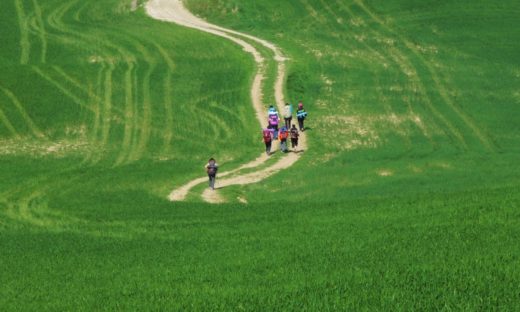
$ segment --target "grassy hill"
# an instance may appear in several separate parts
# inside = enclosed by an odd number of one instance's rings
[[[303,100],[310,115],[308,122],[309,149],[296,165],[259,184],[222,189],[226,198],[245,197],[250,204],[207,205],[194,198],[174,205],[165,199],[171,188],[201,175],[201,165],[213,154],[229,169],[257,157],[262,149],[248,92],[255,66],[247,53],[223,39],[147,18],[142,9],[133,10],[132,1],[9,0],[2,3],[0,13],[0,164],[0,307],[4,310],[151,310],[155,309],[216,310],[323,310],[327,309],[376,310],[517,310],[519,273],[520,139],[520,77],[518,4],[514,1],[481,0],[472,2],[395,0],[389,1],[260,0],[254,1],[188,0],[188,8],[216,23],[276,42],[290,58],[286,95],[292,102]]]
[[[292,57],[287,94],[292,101],[304,100],[311,112],[309,123],[312,148],[307,156],[308,162],[302,162],[288,174],[278,175],[275,188],[271,182],[263,187],[276,191],[289,182],[293,191],[289,198],[322,199],[364,197],[370,192],[387,195],[406,192],[444,192],[518,184],[518,159],[520,132],[516,120],[520,115],[518,88],[520,80],[518,55],[516,16],[519,8],[515,1],[503,1],[499,4],[482,0],[475,4],[454,4],[447,1],[303,1],[296,2],[258,1],[249,3],[190,0],[190,8],[216,23],[251,33],[278,43]],[[245,193],[263,194],[265,190],[259,185],[246,188]],[[328,188],[316,188],[311,180]]]
[[[3,4],[2,28],[11,49],[2,49],[2,90],[1,94],[3,123],[0,132],[3,140],[1,154],[7,161],[20,162],[18,166],[3,162],[2,171],[26,179],[16,173],[17,167],[32,167],[34,162],[51,174],[64,171],[64,164],[70,163],[69,173],[72,178],[79,176],[73,170],[103,171],[123,179],[122,188],[136,189],[148,184],[146,190],[162,197],[176,183],[197,172],[211,154],[218,152],[230,167],[252,157],[248,155],[256,149],[247,146],[254,137],[254,132],[248,125],[248,117],[254,114],[250,105],[242,105],[249,101],[248,87],[253,64],[238,48],[209,36],[151,20],[141,12],[130,12],[130,1],[87,2],[73,1],[40,3],[20,0]],[[107,185],[109,192],[115,185],[110,181],[100,182],[97,176],[93,186]],[[12,186],[10,179],[3,179],[2,190]],[[236,136],[234,131],[240,131],[244,135]]]

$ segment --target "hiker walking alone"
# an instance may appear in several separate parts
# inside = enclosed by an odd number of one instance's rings
[[[297,117],[300,130],[300,131],[304,131],[304,121],[307,116],[307,113],[304,108],[302,102],[301,102],[298,104]]]
[[[213,190],[214,190],[215,184],[216,176],[218,169],[218,164],[217,164],[215,159],[214,158],[210,158],[208,161],[208,163],[205,168],[209,178],[209,187]]]
[[[270,156],[271,152],[272,143],[273,137],[273,130],[269,128],[269,125],[268,127],[262,130],[263,140],[265,144],[267,157],[268,156]]]
[[[293,109],[292,104],[286,103],[285,107],[284,108],[284,113],[283,115],[285,123],[285,127],[288,129],[292,128],[291,127],[291,123],[292,119]]]
[[[279,136],[280,142],[280,150],[285,153],[288,152],[287,143],[288,134],[288,130],[284,125],[280,130]]]
[[[290,128],[291,145],[292,149],[295,149],[298,145],[299,134],[298,129],[297,129],[295,124],[293,124],[291,130]]]

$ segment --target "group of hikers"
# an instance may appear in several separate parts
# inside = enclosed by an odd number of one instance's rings
[[[289,151],[287,143],[287,140],[290,136],[291,142],[291,146],[294,150],[298,147],[299,131],[305,131],[304,122],[307,116],[307,114],[302,104],[301,100],[298,104],[298,108],[296,112],[296,118],[297,116],[299,130],[292,122],[293,114],[293,108],[292,104],[288,103],[285,104],[283,114],[284,124],[280,127],[280,119],[279,114],[274,105],[270,105],[268,111],[268,126],[262,130],[263,140],[265,144],[267,155],[271,155],[272,141],[280,139],[280,150],[285,153]]]
[[[292,104],[288,103],[285,104],[283,114],[284,124],[280,127],[280,116],[274,105],[270,105],[268,111],[268,126],[262,130],[263,140],[265,144],[267,156],[271,155],[272,142],[275,140],[280,140],[280,150],[285,153],[289,151],[287,144],[287,140],[290,136],[292,150],[298,147],[299,131],[305,131],[304,122],[307,116],[307,112],[305,110],[301,101],[300,100],[296,114],[298,122],[298,128],[292,123],[293,115],[293,108]],[[209,178],[209,187],[214,191],[215,185],[216,175],[219,167],[214,158],[210,158],[205,168]]]

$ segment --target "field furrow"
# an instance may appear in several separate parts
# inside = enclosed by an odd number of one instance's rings
[[[378,0],[4,0],[0,12],[0,311],[170,311],[444,311],[520,311],[519,285],[520,233],[520,40],[519,0],[450,1]],[[297,145],[282,153],[279,140],[273,141],[269,155],[262,139],[270,104],[283,116],[285,102],[293,104],[292,124],[298,126],[296,111],[300,101],[308,114]],[[209,188],[204,166],[213,157],[219,165],[215,189]]]
[[[31,69],[42,78],[57,89],[63,94],[73,101],[73,103],[87,110],[94,112],[93,108],[88,105],[83,99],[75,94],[63,85],[62,82],[57,80],[53,78],[47,73],[41,69],[36,66],[32,66]]]
[[[20,64],[24,65],[29,63],[31,44],[30,45],[29,31],[28,20],[25,13],[24,7],[23,0],[15,0],[16,11],[18,18],[20,34]]]
[[[40,59],[41,63],[46,63],[47,51],[47,46],[48,48],[45,26],[42,15],[42,11],[40,6],[38,0],[32,0],[33,5],[36,18],[37,25],[38,27],[38,32],[41,43],[41,57]]]
[[[12,136],[16,138],[20,136],[19,135],[17,131],[4,113],[0,107],[0,119],[2,126],[3,126],[9,131]]]
[[[14,94],[9,90],[5,88],[0,86],[0,90],[10,99],[12,103],[16,108],[18,112],[21,116],[28,127],[34,136],[38,138],[44,138],[45,136],[29,115],[24,107],[24,106],[18,99],[15,94]]]
[[[134,107],[133,89],[135,88],[133,84],[133,75],[135,75],[133,62],[128,62],[128,66],[125,72],[124,77],[125,100],[124,121],[124,131],[122,143],[120,152],[117,159],[115,163],[116,166],[123,164],[130,153],[131,142],[132,142],[133,129],[135,125],[134,116],[135,113],[133,109]]]
[[[448,106],[454,114],[456,116],[462,120],[466,127],[468,127],[473,134],[488,150],[493,150],[492,144],[487,136],[484,135],[481,130],[462,110],[458,109],[448,94],[445,87],[441,82],[434,68],[421,54],[415,45],[408,40],[397,33],[392,29],[380,18],[373,13],[365,4],[362,0],[355,0],[356,4],[374,21],[391,34],[395,35],[422,64],[426,68],[425,72],[432,81],[444,102],[444,104]],[[460,140],[462,136],[456,135]]]

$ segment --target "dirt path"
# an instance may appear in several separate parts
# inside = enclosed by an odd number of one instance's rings
[[[274,88],[276,104],[281,112],[285,103],[283,92],[286,73],[284,63],[286,59],[280,49],[271,43],[256,37],[211,24],[202,19],[195,16],[185,8],[181,0],[150,0],[146,6],[147,14],[153,18],[164,21],[171,22],[187,27],[200,30],[229,40],[243,47],[244,51],[252,55],[257,65],[257,71],[251,89],[251,96],[257,119],[262,128],[267,122],[266,110],[262,103],[262,84],[265,78],[265,57],[272,57],[277,63],[277,75]],[[217,189],[233,185],[241,185],[257,183],[294,164],[299,158],[301,154],[292,152],[283,156],[273,164],[265,168],[251,173],[234,175],[240,170],[260,166],[269,159],[264,152],[256,159],[234,170],[218,174]],[[170,201],[183,201],[192,188],[208,181],[206,176],[191,181],[184,185],[172,191],[169,196]],[[224,200],[217,191],[204,190],[202,197],[206,202],[215,203],[223,202]],[[263,56],[250,41],[260,44],[273,52],[273,56]],[[300,134],[299,151],[307,150],[306,135]],[[264,148],[259,144],[259,150]]]

